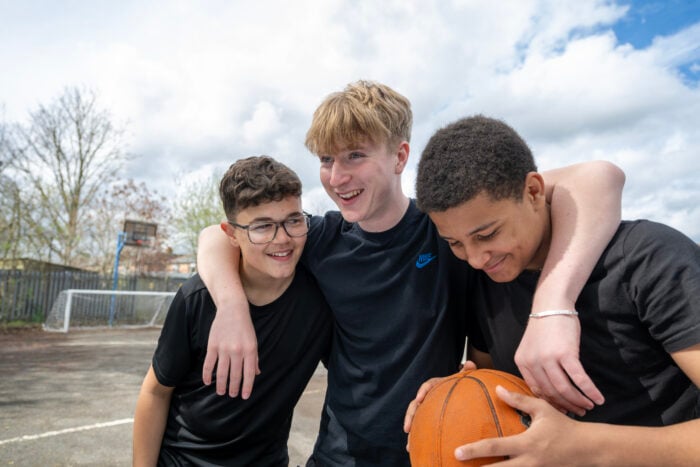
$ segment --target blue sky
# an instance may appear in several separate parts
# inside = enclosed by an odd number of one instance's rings
[[[318,182],[318,163],[302,145],[312,112],[324,96],[359,78],[382,81],[406,95],[413,103],[414,127],[410,160],[403,188],[412,195],[415,166],[425,143],[434,130],[462,116],[480,113],[504,119],[527,139],[542,170],[592,159],[609,159],[628,174],[622,203],[624,218],[649,218],[670,224],[700,242],[700,134],[697,123],[700,112],[700,1],[524,0],[398,0],[384,1],[318,0],[239,2],[222,1],[17,1],[0,0],[0,63],[0,116],[7,121],[25,121],[29,111],[56,98],[66,86],[86,86],[98,91],[102,104],[127,131],[129,149],[136,157],[124,173],[175,199],[187,181],[220,173],[236,158],[263,153],[273,155],[296,169],[304,182],[306,207],[317,212],[331,207]]]
[[[682,29],[692,25],[700,20],[700,2],[693,0],[645,0],[619,3],[629,7],[627,14],[613,25],[612,29],[621,43],[630,43],[636,48],[644,48],[650,45],[655,37],[670,35],[675,33]]]

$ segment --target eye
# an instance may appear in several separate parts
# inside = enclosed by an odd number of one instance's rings
[[[294,226],[298,225],[303,222],[304,218],[302,217],[293,217],[286,220],[285,223],[288,226]]]
[[[274,224],[270,223],[261,223],[257,224],[251,224],[248,229],[252,232],[259,233],[264,233],[270,231],[274,228]]]
[[[487,241],[493,239],[498,232],[498,229],[495,229],[495,230],[488,234],[480,235],[476,235],[476,239],[479,241]]]
[[[362,153],[358,152],[352,152],[348,155],[348,159],[353,160],[360,159],[366,156]]]
[[[327,156],[320,156],[319,158],[321,165],[330,165],[333,163],[333,159],[331,157]]]

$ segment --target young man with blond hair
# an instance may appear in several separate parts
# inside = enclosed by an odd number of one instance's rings
[[[362,80],[328,96],[315,112],[305,145],[319,158],[321,183],[340,211],[313,218],[303,262],[317,279],[335,317],[335,333],[328,366],[328,386],[318,438],[309,465],[408,466],[402,423],[405,408],[424,379],[455,373],[461,360],[470,313],[467,307],[468,295],[480,292],[469,286],[476,273],[453,255],[427,216],[402,191],[401,177],[409,158],[412,115],[409,100],[386,85]],[[555,217],[563,222],[553,230],[556,241],[544,273],[535,310],[571,306],[598,256],[617,226],[623,177],[618,169],[606,163],[590,163],[546,173]],[[204,377],[208,381],[218,357],[217,382],[218,394],[223,394],[230,376],[229,395],[237,396],[243,372],[242,398],[249,396],[257,367],[254,332],[243,332],[249,319],[232,262],[239,254],[211,227],[200,236],[198,267],[221,311],[213,325]],[[546,344],[561,345],[565,357],[552,357],[547,348],[526,354],[525,363],[541,354],[551,356],[539,366],[529,366],[543,393],[574,410],[592,409],[593,403],[571,385],[568,374],[583,391],[602,402],[576,359],[578,322],[570,317],[559,316],[533,330],[532,342],[541,343],[536,334],[555,328],[560,339],[549,339]]]

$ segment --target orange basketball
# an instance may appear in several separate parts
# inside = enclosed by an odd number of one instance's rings
[[[409,453],[412,466],[420,467],[479,466],[503,460],[503,458],[483,458],[462,462],[455,459],[454,451],[459,446],[485,438],[509,436],[523,432],[529,424],[529,417],[510,407],[496,395],[495,389],[498,384],[510,391],[533,396],[524,380],[508,373],[495,370],[480,369],[459,372],[446,378],[430,390],[421,404],[416,410],[409,435]]]

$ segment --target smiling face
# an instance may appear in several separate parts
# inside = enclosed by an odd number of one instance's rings
[[[401,186],[401,174],[408,158],[409,146],[405,140],[398,144],[385,144],[366,141],[351,149],[344,149],[335,153],[320,156],[320,179],[326,191],[338,207],[347,222],[357,222],[366,231],[384,231],[394,226],[403,215],[408,204],[408,199],[404,196]]]
[[[298,261],[302,253],[306,240],[306,236],[298,237],[290,237],[280,225],[277,230],[275,237],[269,244],[254,244],[250,242],[247,231],[224,222],[221,225],[233,245],[240,248],[242,258],[240,267],[241,275],[245,276],[246,282],[262,285],[271,280],[276,281],[284,281],[292,278]],[[261,222],[281,222],[293,217],[303,216],[300,197],[290,196],[278,201],[273,201],[242,209],[237,215],[235,220],[236,224],[245,225]]]
[[[508,282],[514,280],[525,269],[539,270],[544,263],[549,246],[550,230],[549,210],[545,201],[544,184],[541,176],[536,173],[529,173],[522,199],[506,198],[494,201],[484,192],[458,206],[442,211],[429,213],[441,236],[446,240],[457,257],[467,262],[476,269],[482,269],[494,282]]]

